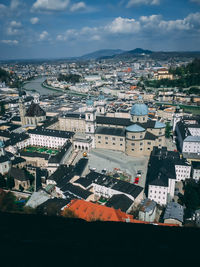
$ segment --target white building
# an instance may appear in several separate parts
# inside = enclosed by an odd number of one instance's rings
[[[62,131],[46,129],[41,127],[37,127],[36,129],[30,130],[28,132],[30,136],[30,145],[41,146],[43,146],[51,148],[59,148],[63,146],[68,140],[72,140],[72,138],[74,134],[73,132]]]
[[[192,178],[196,180],[197,181],[199,181],[200,179],[200,162],[192,162]]]

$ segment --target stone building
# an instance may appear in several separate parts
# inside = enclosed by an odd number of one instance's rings
[[[145,155],[149,155],[154,146],[162,147],[165,146],[165,124],[158,121],[152,120],[148,117],[148,108],[140,97],[139,98],[138,102],[133,105],[130,112],[129,118],[110,117],[106,115],[106,102],[101,94],[95,106],[91,99],[88,99],[86,103],[86,109],[84,113],[67,113],[59,119],[59,130],[66,131],[72,131],[81,133],[86,137],[82,137],[82,142],[80,136],[76,141],[76,137],[74,138],[75,146],[73,147],[80,149],[87,147],[87,150],[92,147],[108,149],[121,151],[131,156]],[[91,143],[91,145],[85,144],[87,139],[88,144]]]
[[[27,125],[37,126],[39,122],[46,120],[46,112],[40,107],[38,103],[36,103],[32,102],[28,109],[25,108],[24,103],[22,99],[20,99],[19,103],[19,107],[21,122],[22,126]]]

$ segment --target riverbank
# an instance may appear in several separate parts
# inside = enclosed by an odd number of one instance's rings
[[[61,92],[72,95],[76,96],[80,96],[85,97],[87,96],[87,94],[79,93],[75,91],[70,90],[66,90],[60,89],[47,85],[45,81],[41,84],[42,87],[47,89],[56,91]]]

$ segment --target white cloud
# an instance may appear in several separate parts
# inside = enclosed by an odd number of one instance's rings
[[[49,35],[47,31],[43,31],[39,36],[39,39],[40,41],[47,40],[47,39]]]
[[[128,1],[127,7],[130,7],[136,5],[158,5],[160,4],[160,0],[129,0],[129,3]]]
[[[15,27],[18,28],[22,26],[21,22],[13,21],[11,21],[10,24],[11,27]]]
[[[195,3],[200,4],[200,0],[190,0],[190,1]]]
[[[80,29],[70,29],[66,31],[62,34],[57,35],[57,41],[71,41],[75,40],[82,41],[96,41],[108,39],[113,37],[117,37],[117,35],[123,35],[125,36],[145,38],[145,37],[150,39],[159,36],[163,38],[165,36],[172,37],[179,33],[184,35],[185,31],[187,34],[196,32],[199,36],[200,28],[200,12],[192,13],[186,17],[182,19],[172,20],[164,20],[161,15],[142,16],[136,20],[133,18],[126,18],[118,17],[113,20],[109,23],[104,26],[96,27],[84,27]]]
[[[12,0],[10,4],[10,8],[13,10],[17,9],[21,4],[18,0]]]
[[[37,24],[39,22],[39,18],[37,17],[32,17],[30,20],[31,24]]]
[[[22,33],[21,26],[22,28],[22,26],[21,22],[19,22],[12,20],[14,21],[11,21],[8,28],[7,29],[7,35],[20,35],[18,34]]]
[[[37,1],[33,4],[32,9],[36,11],[36,10],[43,11],[60,11],[64,10],[68,7],[70,0],[35,0]]]
[[[134,19],[131,19],[119,17],[115,19],[114,19],[111,24],[106,26],[105,29],[112,33],[120,33],[124,34],[131,33],[135,33],[139,31],[140,29],[140,23]]]
[[[1,40],[0,42],[6,44],[13,45],[17,45],[19,42],[16,40]]]
[[[70,11],[73,12],[81,10],[86,9],[86,4],[83,2],[79,2],[74,4],[70,7]]]

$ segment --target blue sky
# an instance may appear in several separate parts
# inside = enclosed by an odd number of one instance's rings
[[[100,49],[120,49],[129,50],[138,47],[155,51],[194,51],[200,50],[200,0],[87,0],[83,1],[73,0],[0,0],[0,59],[53,58],[58,58],[74,56],[79,56]]]

